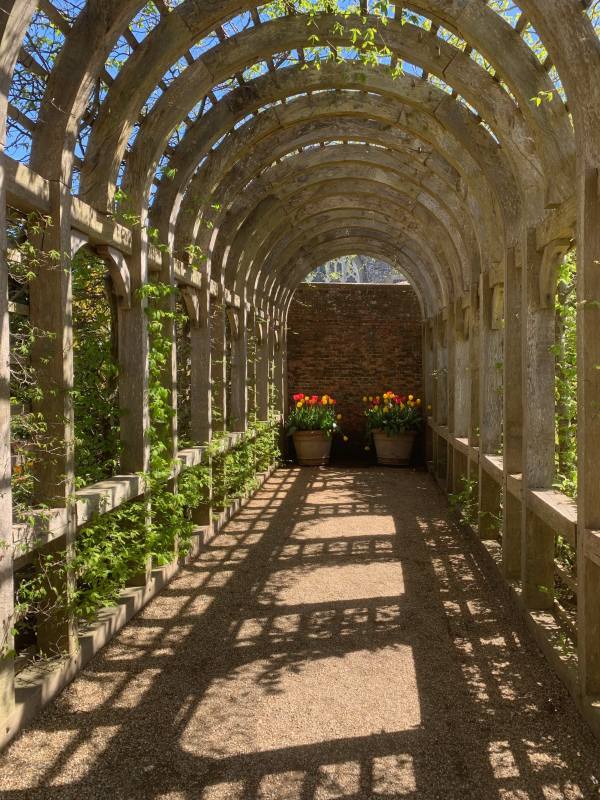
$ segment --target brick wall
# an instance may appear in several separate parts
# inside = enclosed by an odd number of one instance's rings
[[[326,392],[336,397],[344,417],[343,426],[352,441],[345,449],[353,457],[362,452],[364,431],[362,397],[390,389],[398,392],[421,394],[422,378],[421,311],[414,291],[408,285],[335,285],[311,284],[299,286],[290,309],[288,329],[288,378],[290,395],[301,391],[309,394]],[[338,444],[336,450],[339,456],[342,452]]]

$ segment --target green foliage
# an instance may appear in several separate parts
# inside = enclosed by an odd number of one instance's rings
[[[105,262],[87,249],[82,249],[74,258],[71,265],[73,278],[74,388],[72,392],[75,424],[75,463],[76,485],[80,487],[108,478],[118,470],[120,452],[117,343],[116,338],[116,301]]]
[[[560,269],[556,299],[556,338],[553,350],[556,358],[555,389],[556,415],[556,439],[555,484],[559,490],[574,498],[577,494],[577,323],[576,274],[576,254],[573,249],[565,258]]]
[[[72,549],[36,556],[35,568],[22,573],[17,585],[14,630],[23,639],[41,620],[72,615],[75,620],[91,620],[99,609],[116,603],[123,588],[145,574],[148,565],[163,565],[189,550],[194,527],[193,511],[209,501],[211,488],[223,506],[257,488],[257,473],[266,470],[277,457],[277,429],[274,422],[255,422],[248,437],[234,450],[221,456],[222,465],[213,472],[207,463],[182,470],[171,452],[171,430],[175,414],[168,385],[172,342],[175,328],[184,324],[184,316],[174,303],[175,288],[164,284],[149,284],[141,293],[146,303],[150,343],[149,354],[150,470],[144,475],[145,495],[95,518],[79,532]],[[83,250],[72,264],[74,295],[73,309],[75,381],[74,391],[77,479],[80,484],[94,482],[112,474],[118,462],[119,444],[118,426],[117,365],[114,338],[114,310],[104,262]],[[22,356],[24,375],[29,375],[31,349],[38,335],[23,317],[15,317],[13,350]],[[37,425],[43,423],[32,413],[15,415],[19,426],[14,428],[30,449]],[[32,473],[28,473],[15,491],[25,510],[30,500]],[[14,398],[14,402],[30,403],[38,390],[33,376]],[[41,457],[50,456],[47,448]]]
[[[478,482],[475,480],[461,477],[461,490],[448,496],[451,508],[458,513],[461,523],[471,526],[476,526],[478,522]]]

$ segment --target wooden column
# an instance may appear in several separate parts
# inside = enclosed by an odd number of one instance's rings
[[[500,513],[501,487],[482,466],[484,454],[497,455],[500,451],[502,440],[502,364],[503,290],[501,284],[491,284],[490,273],[485,271],[480,277],[480,397],[479,401],[480,435],[479,498],[479,532],[482,539],[496,539],[499,534],[498,517]]]
[[[205,445],[210,441],[212,424],[211,360],[210,333],[210,296],[208,287],[204,286],[201,290],[193,289],[186,289],[183,294],[191,324],[190,333],[190,388],[191,410],[191,434],[195,445]]]
[[[227,310],[232,338],[231,347],[231,426],[233,431],[243,431],[247,430],[248,414],[248,381],[247,348],[248,342],[247,317],[245,299],[242,299],[240,308],[235,309],[230,307]]]
[[[470,289],[470,304],[468,310],[469,350],[470,394],[469,428],[468,433],[470,447],[479,447],[480,413],[480,315],[479,285],[477,281]],[[474,469],[477,473],[477,464]]]
[[[256,329],[257,334],[256,349],[256,395],[257,417],[260,420],[267,420],[269,415],[269,395],[270,387],[269,383],[270,363],[269,345],[268,324],[268,320],[258,319]]]
[[[422,328],[423,368],[423,384],[422,407],[425,419],[430,415],[427,409],[431,402],[433,394],[433,378],[432,374],[433,366],[433,353],[432,332],[430,320],[428,319],[423,321]],[[433,434],[429,425],[425,425],[425,455],[426,463],[429,464],[433,462]]]
[[[578,264],[577,281],[578,303],[577,335],[578,341],[577,361],[578,369],[578,633],[579,666],[583,695],[600,696],[600,492],[598,488],[598,473],[600,458],[600,315],[600,168],[583,162],[583,157],[578,167]]]
[[[212,422],[210,323],[210,296],[208,283],[200,290],[188,286],[181,290],[190,320],[190,391],[191,413],[191,434],[193,442],[197,445],[204,446],[210,442]],[[212,517],[212,492],[209,484],[204,501],[192,511],[192,519],[198,525],[210,525]],[[212,469],[212,461],[209,456],[207,468]]]
[[[508,480],[510,475],[521,474],[523,470],[523,399],[521,390],[522,382],[522,316],[521,312],[522,284],[521,255],[513,248],[508,248],[505,267],[504,312],[504,381],[503,403],[503,487],[504,491],[502,540],[503,554],[503,573],[508,580],[519,580],[521,575],[521,567],[522,509],[520,500],[508,490]]]
[[[535,229],[525,230],[522,244],[524,272],[522,284],[523,335],[522,340],[523,376],[523,474],[522,489],[523,493],[522,526],[523,533],[521,554],[523,599],[527,607],[533,609],[549,609],[553,607],[554,589],[554,532],[529,510],[526,500],[529,489],[551,488],[554,476],[555,364],[552,350],[555,340],[555,315],[553,306],[542,307],[540,303],[540,276],[542,272],[543,253],[536,249]]]
[[[176,294],[174,290],[176,285],[173,266],[173,260],[169,252],[162,252],[162,266],[160,274],[160,282],[173,289],[161,302],[161,310],[167,314],[162,323],[162,334],[165,340],[170,343],[167,360],[162,371],[161,382],[168,395],[170,410],[170,417],[167,422],[162,433],[167,450],[168,457],[175,458],[178,449],[177,444],[177,372],[176,331],[175,315],[177,310]]]
[[[282,334],[280,323],[277,322],[274,334],[274,354],[273,377],[274,405],[277,411],[281,414],[285,412],[287,398],[283,394],[283,384],[284,362]]]
[[[258,323],[255,310],[247,305],[246,308],[247,330],[247,344],[246,348],[247,356],[247,417],[249,422],[257,419],[257,350],[258,346],[257,341],[257,329]]]
[[[0,546],[2,554],[0,563],[0,722],[8,717],[14,709],[14,660],[11,654],[13,646],[14,601],[12,533],[11,452],[10,361],[9,330],[7,249],[6,224],[6,200],[3,176],[0,172],[0,435]],[[4,170],[0,163],[0,171]]]
[[[459,472],[459,458],[455,458],[455,449],[450,443],[452,435],[454,437],[455,421],[454,413],[455,405],[456,352],[455,303],[452,299],[446,309],[445,322],[446,360],[446,399],[447,415],[446,420],[449,436],[447,448],[447,456],[446,479],[447,491],[451,492],[455,490],[455,462]]]
[[[460,438],[468,437],[470,391],[469,368],[468,330],[465,330],[465,316],[462,299],[458,299],[454,305],[453,325],[454,337],[453,391],[452,416],[453,436]],[[452,461],[451,487],[454,492],[460,491],[468,475],[468,457],[452,447],[453,452]]]
[[[213,411],[213,430],[222,431],[226,430],[227,416],[227,351],[225,313],[223,302],[220,298],[211,306],[211,376]]]
[[[440,312],[436,319],[436,340],[437,346],[436,369],[436,421],[438,425],[444,426],[448,425],[447,384],[447,364],[448,366],[446,343],[446,323],[443,312]],[[442,437],[438,437],[436,474],[439,480],[448,482],[448,453],[450,449],[447,441]]]
[[[34,406],[34,410],[41,412],[46,426],[45,442],[48,452],[42,452],[35,465],[34,503],[67,508],[67,525],[64,539],[45,552],[56,552],[59,562],[69,562],[73,555],[75,532],[74,504],[70,502],[74,489],[74,419],[71,393],[73,388],[72,278],[70,263],[71,249],[70,192],[60,181],[49,181],[51,223],[45,227],[35,243],[45,255],[41,258],[38,273],[30,282],[30,318],[32,326],[40,331],[32,348],[32,363],[41,398]],[[48,611],[39,615],[37,627],[38,645],[42,653],[73,652],[76,647],[76,632],[74,622],[64,607],[72,591],[74,578],[70,570],[59,563],[56,569],[48,568]]]
[[[147,301],[139,296],[139,291],[148,282],[148,246],[145,228],[133,228],[132,237],[132,253],[129,263],[131,282],[131,307],[120,306],[118,318],[119,364],[119,397],[121,414],[120,435],[122,448],[121,467],[124,473],[148,472],[149,465],[148,362],[148,322],[146,313]]]

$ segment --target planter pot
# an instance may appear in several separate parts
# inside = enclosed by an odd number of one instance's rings
[[[322,431],[297,431],[293,433],[293,438],[298,464],[304,466],[317,466],[329,464],[332,444],[332,437],[327,435]]]
[[[382,430],[374,430],[373,435],[377,458],[377,462],[382,465],[405,466],[410,463],[413,447],[416,436],[416,432],[407,432],[390,435]]]

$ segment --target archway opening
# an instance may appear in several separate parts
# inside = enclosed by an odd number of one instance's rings
[[[397,265],[366,254],[351,254],[335,258],[316,267],[296,289],[288,314],[288,402],[297,393],[327,395],[335,397],[340,414],[340,434],[334,437],[332,459],[336,462],[375,462],[372,442],[366,428],[365,411],[370,398],[382,397],[386,391],[422,398],[424,387],[422,348],[422,313],[418,294]],[[424,447],[420,441],[414,450],[411,464],[424,465]]]

